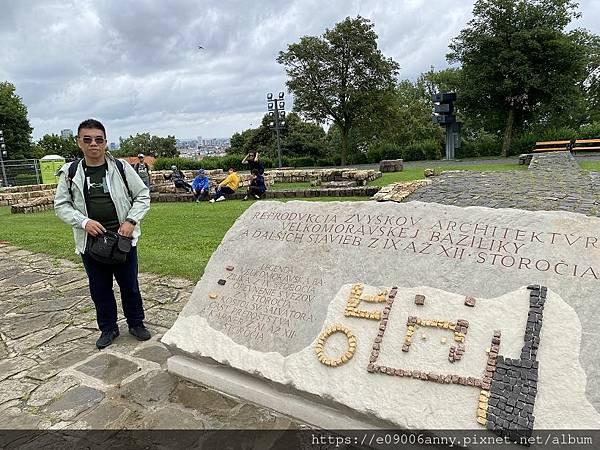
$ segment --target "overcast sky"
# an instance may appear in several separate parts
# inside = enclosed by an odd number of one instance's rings
[[[75,129],[83,119],[95,116],[106,124],[110,142],[142,131],[162,136],[170,134],[179,138],[208,137],[225,137],[259,123],[266,109],[266,93],[285,90],[285,71],[275,60],[278,52],[305,35],[319,35],[347,16],[361,15],[374,21],[381,51],[401,64],[400,78],[414,78],[433,65],[437,70],[446,67],[445,55],[450,41],[470,19],[473,1],[467,0],[317,0],[242,1],[238,0],[72,0],[0,0],[0,80],[13,82],[28,109],[35,141],[47,133],[58,133],[65,128]],[[583,16],[576,24],[600,35],[600,0],[580,0],[580,10]]]

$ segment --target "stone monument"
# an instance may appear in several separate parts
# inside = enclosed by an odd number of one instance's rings
[[[328,202],[257,202],[236,221],[212,256],[186,307],[162,340],[176,354],[168,361],[170,372],[266,406],[324,428],[396,427],[411,429],[488,429],[500,435],[529,435],[534,429],[600,429],[600,391],[594,377],[600,367],[595,341],[599,338],[596,313],[600,287],[600,220],[576,214],[473,207],[463,208],[424,203]]]

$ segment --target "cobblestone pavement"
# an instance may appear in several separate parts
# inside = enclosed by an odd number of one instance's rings
[[[484,206],[494,208],[513,208],[531,210],[560,210],[576,212],[592,216],[600,216],[600,174],[583,171],[569,152],[552,152],[535,155],[527,172],[520,171],[502,172],[475,172],[459,171],[447,172],[433,179],[433,183],[417,191],[408,197],[408,201],[414,200],[460,206]]]
[[[193,290],[193,284],[187,280],[141,274],[140,279],[147,317],[146,324],[153,333],[151,341],[139,342],[129,335],[125,321],[120,321],[121,336],[107,349],[98,352],[94,344],[98,336],[94,309],[89,294],[86,275],[81,265],[20,249],[0,243],[0,429],[193,429],[284,429],[295,428],[298,424],[263,408],[242,402],[201,386],[195,385],[170,375],[165,369],[169,352],[158,340],[172,324]],[[4,447],[0,431],[0,449]]]

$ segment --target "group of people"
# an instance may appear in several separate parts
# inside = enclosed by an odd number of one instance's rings
[[[183,172],[174,165],[171,168],[171,173],[163,175],[165,179],[173,181],[176,188],[180,188],[192,193],[196,202],[200,202],[209,199],[210,195],[210,183],[208,177],[203,169],[198,170],[196,175],[191,184],[186,181]],[[259,153],[250,151],[242,161],[242,164],[246,164],[251,172],[252,178],[245,196],[243,200],[250,198],[260,199],[266,191],[266,186],[264,178],[264,166],[259,160]],[[211,203],[224,201],[229,196],[233,194],[238,190],[240,183],[240,178],[235,168],[230,168],[225,179],[220,182],[216,187],[215,191],[209,201]]]

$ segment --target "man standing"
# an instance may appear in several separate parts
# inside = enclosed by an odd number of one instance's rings
[[[136,244],[141,234],[139,223],[148,211],[150,204],[149,190],[129,164],[124,164],[106,152],[106,131],[102,123],[93,119],[87,119],[78,126],[77,142],[84,155],[83,159],[64,165],[59,171],[60,177],[54,203],[57,216],[66,223],[72,226],[76,245],[76,253],[80,254],[89,280],[90,293],[96,309],[97,321],[101,334],[95,345],[100,349],[108,347],[119,334],[117,323],[117,307],[113,289],[113,276],[120,288],[123,309],[130,333],[139,340],[148,340],[151,334],[144,326],[144,312],[139,288]],[[133,239],[131,250],[125,262],[112,265],[97,261],[88,254],[88,241],[94,237],[103,235],[107,229]],[[76,170],[69,170],[70,164],[76,164]]]
[[[134,165],[134,169],[140,177],[146,186],[150,189],[150,167],[144,161],[145,155],[141,153],[138,156],[139,162]]]

